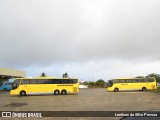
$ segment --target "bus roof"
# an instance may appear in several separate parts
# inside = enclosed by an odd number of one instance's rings
[[[145,77],[141,78],[120,78],[110,79],[113,80],[117,80],[121,79],[122,80],[135,79],[140,79],[151,78],[155,78],[153,77]]]
[[[78,79],[76,78],[60,78],[48,76],[42,76],[44,77],[40,76],[37,76],[39,77],[31,78],[15,78],[18,79]]]

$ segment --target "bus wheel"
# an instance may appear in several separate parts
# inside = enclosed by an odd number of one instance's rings
[[[54,95],[59,95],[60,94],[59,90],[55,90],[54,93]]]
[[[144,87],[143,86],[142,91],[147,91],[147,89],[148,88]]]
[[[67,91],[66,90],[62,90],[61,93],[61,95],[66,95],[67,93]]]
[[[26,92],[25,91],[21,91],[20,94],[22,96],[26,96]]]
[[[115,87],[114,92],[118,92],[119,90],[120,89],[116,88]]]
[[[5,91],[7,91],[7,88],[2,89]]]

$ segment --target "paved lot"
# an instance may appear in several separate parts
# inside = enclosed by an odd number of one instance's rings
[[[8,91],[6,92],[0,92],[0,103],[1,101],[0,107],[0,111],[141,111],[156,110],[160,110],[160,94],[155,93],[151,92],[144,92],[140,91],[130,92],[107,92],[105,88],[101,89],[97,88],[98,89],[80,89],[80,91],[78,95],[67,95],[63,96],[61,95],[57,96],[53,95],[44,95],[30,96],[26,96],[22,97],[18,96],[11,97]],[[77,119],[81,120],[96,119],[94,120],[101,119],[99,120],[112,119],[110,118],[95,118],[89,117],[91,118],[86,118],[82,117],[84,118],[76,118]],[[75,119],[75,118],[54,118],[55,119],[66,120]],[[53,119],[53,118],[44,118],[47,120]],[[118,118],[111,118],[114,119],[120,119]]]

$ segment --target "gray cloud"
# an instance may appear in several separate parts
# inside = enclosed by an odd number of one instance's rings
[[[131,62],[135,60],[136,62],[141,61],[158,61],[160,58],[160,50],[159,46],[160,42],[160,36],[159,32],[160,24],[160,1],[156,0],[152,0],[148,1],[144,0],[134,1],[116,0],[106,1],[100,0],[102,1],[77,1],[73,0],[61,1],[44,1],[40,0],[34,1],[11,1],[1,0],[0,3],[0,51],[1,60],[0,61],[2,66],[15,67],[26,67],[34,65],[37,66],[43,65],[42,66],[54,64],[79,63],[97,60],[100,61],[111,60],[115,60],[117,59]]]

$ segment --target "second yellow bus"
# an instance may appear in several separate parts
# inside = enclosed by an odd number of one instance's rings
[[[147,77],[145,78],[127,78],[113,79],[108,81],[107,90],[108,91],[114,91],[114,92],[130,90],[143,90],[141,91],[152,90],[157,89],[156,79],[153,77]]]

